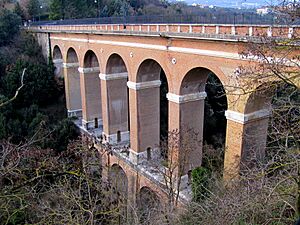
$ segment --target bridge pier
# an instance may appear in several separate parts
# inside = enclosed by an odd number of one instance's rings
[[[99,71],[100,73],[99,67],[83,68],[79,67],[78,70],[80,73],[81,92],[82,100],[82,109],[83,107],[82,114],[83,117],[82,122],[82,126],[87,130],[95,128],[99,128],[102,124],[101,100],[101,89],[99,75]]]
[[[100,74],[99,76],[101,80],[102,102],[103,126],[103,136],[105,141],[111,144],[116,144],[122,142],[129,142],[128,116],[128,97],[127,86],[128,72],[123,73],[105,74]]]
[[[160,138],[160,108],[159,106],[160,90],[159,88],[161,84],[161,80],[151,80],[153,81],[148,81],[137,83],[129,81],[127,84],[129,88],[130,102],[131,102],[130,107],[130,141],[131,147],[130,156],[132,160],[135,164],[139,164],[148,159],[154,157],[153,153],[157,152],[157,148],[159,148]]]
[[[256,162],[264,157],[267,138],[268,123],[270,115],[271,115],[270,110],[265,109],[246,114],[228,110],[227,112],[226,110],[227,126],[226,145],[225,149],[224,170],[224,180],[230,180],[238,176],[240,172],[246,167],[251,166],[251,161]]]
[[[80,90],[80,75],[78,71],[79,64],[77,63],[65,63],[63,64],[64,70],[65,91],[66,97],[66,104],[68,112],[68,117],[76,116],[77,117],[81,117],[82,115],[81,93]]]
[[[170,110],[169,117],[170,131],[179,130],[178,136],[179,145],[178,153],[171,152],[168,154],[173,154],[178,155],[178,163],[183,166],[183,171],[179,171],[185,176],[191,170],[199,166],[201,166],[202,162],[203,129],[204,117],[204,109],[206,94],[205,92],[200,92],[196,93],[181,95],[177,95],[172,93],[168,93],[167,97],[169,101],[169,106]],[[169,157],[175,157],[170,155],[169,155]]]

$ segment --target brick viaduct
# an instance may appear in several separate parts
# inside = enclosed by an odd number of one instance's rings
[[[168,89],[168,129],[182,131],[185,127],[194,128],[202,138],[203,132],[205,89],[207,77],[211,72],[215,74],[225,88],[237,85],[236,78],[239,66],[250,64],[247,60],[242,59],[239,53],[245,48],[247,40],[258,36],[281,37],[289,38],[298,31],[298,27],[278,27],[241,25],[237,26],[233,25],[145,24],[134,24],[122,25],[115,24],[111,25],[46,25],[30,28],[36,35],[46,54],[51,54],[58,74],[64,75],[68,114],[80,118],[76,122],[84,134],[91,137],[99,151],[103,151],[99,142],[109,143],[112,147],[112,152],[102,152],[102,167],[114,168],[123,180],[124,191],[128,194],[128,200],[134,204],[138,193],[151,190],[160,198],[165,198],[164,185],[159,175],[152,167],[151,160],[158,160],[160,139],[160,100],[161,70],[166,75]],[[264,152],[267,134],[268,120],[270,113],[268,98],[254,93],[241,95],[226,95],[228,107],[225,113],[227,121],[224,166],[226,180],[239,172],[242,161],[250,152],[250,148],[255,150],[254,154],[260,154]],[[180,200],[189,200],[189,186],[185,184],[187,171],[201,165],[202,157],[202,143],[189,152],[180,193]],[[129,145],[129,152],[121,150],[124,145]],[[107,177],[114,172],[108,172]],[[179,156],[182,149],[178,149]]]

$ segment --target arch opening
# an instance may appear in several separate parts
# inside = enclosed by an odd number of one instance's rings
[[[180,150],[181,158],[185,159],[184,165],[184,174],[188,174],[189,171],[199,166],[203,166],[212,170],[221,169],[223,168],[224,160],[224,153],[227,121],[225,117],[225,112],[227,109],[227,100],[224,88],[218,77],[211,70],[201,67],[197,67],[188,72],[183,79],[180,88],[180,96],[186,96],[187,101],[180,105],[180,122],[181,126],[180,131],[182,149]],[[188,99],[192,96],[192,100]]]
[[[300,93],[299,89],[293,85],[278,81],[276,82],[270,82],[262,84],[251,93],[245,106],[245,114],[251,115],[252,119],[245,125],[243,137],[245,138],[241,159],[241,170],[242,172],[248,168],[252,168],[260,165],[260,163],[265,157],[274,159],[278,158],[274,155],[284,154],[298,147],[299,145],[300,132],[299,121],[300,110],[298,106]]]
[[[164,71],[159,63],[152,59],[147,59],[141,63],[138,69],[136,82],[144,84],[148,87],[138,91],[137,96],[138,94],[137,105],[138,109],[141,113],[139,115],[139,121],[141,129],[141,133],[140,138],[141,140],[139,148],[143,151],[147,151],[147,148],[155,149],[160,146],[162,146],[161,141],[167,141],[168,133],[168,101],[166,97],[168,90],[168,84],[166,75]],[[161,152],[165,152],[161,149],[160,155],[167,155]],[[154,156],[151,158],[155,158]]]
[[[106,73],[109,74],[115,74],[127,72],[127,69],[124,61],[121,56],[115,53],[109,57],[109,58],[107,62],[106,69]]]
[[[274,154],[275,155],[281,152],[287,153],[294,152],[294,149],[299,149],[300,141],[300,104],[299,106],[300,98],[300,89],[295,86],[291,84],[287,84],[282,82],[278,82],[273,84],[273,89],[271,85],[268,85],[268,89],[270,94],[267,94],[266,102],[264,105],[266,109],[270,111],[270,115],[269,119],[267,135],[266,152],[266,156],[269,158],[274,158]]]
[[[61,50],[60,49],[56,44],[53,49],[53,58],[54,60],[59,59],[63,59]]]
[[[63,58],[62,53],[60,49],[56,44],[53,49],[53,61],[55,69],[54,74],[56,75],[54,76],[60,77],[64,77],[63,70]]]
[[[114,53],[107,59],[106,70],[106,74],[102,76],[101,81],[103,89],[103,102],[107,107],[107,111],[103,118],[104,122],[103,125],[104,133],[115,136],[116,137],[109,140],[110,143],[127,142],[129,141],[129,93],[127,85],[128,77],[128,72],[124,61],[120,55]]]
[[[118,219],[121,223],[126,222],[127,214],[127,209],[128,189],[128,179],[126,174],[120,165],[116,164],[113,164],[109,171],[109,181],[111,189],[111,205],[112,209],[118,208],[119,209],[118,214]]]
[[[140,218],[140,222],[143,224],[152,224],[154,219],[161,215],[162,207],[160,200],[158,196],[154,191],[147,187],[142,187],[139,192],[138,195],[138,201],[137,203],[139,211]]]
[[[228,108],[226,93],[223,85],[218,77],[212,72],[209,72],[205,87],[205,91],[207,95],[205,100],[204,113],[204,119],[203,142],[204,146],[203,153],[203,166],[215,171],[222,171],[224,163],[224,159],[225,147],[226,136],[227,120],[225,116],[225,112]]]
[[[65,69],[66,73],[65,76],[65,83],[66,99],[68,112],[68,116],[70,117],[75,116],[79,118],[83,117],[82,116],[82,101],[81,97],[80,80],[80,74],[78,70],[79,66],[79,62],[77,54],[74,49],[75,48],[69,48],[67,52],[67,55]]]
[[[90,68],[99,67],[99,62],[96,55],[92,50],[88,50],[85,55],[84,60],[84,68]]]
[[[80,77],[82,87],[81,89],[82,101],[83,109],[82,114],[83,112],[83,126],[87,129],[95,129],[96,135],[101,135],[102,131],[102,110],[101,91],[101,87],[99,75],[100,70],[99,66],[99,62],[96,55],[92,50],[88,50],[84,57],[84,67],[82,68],[81,79]]]

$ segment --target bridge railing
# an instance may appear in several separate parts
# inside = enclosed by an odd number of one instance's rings
[[[228,15],[221,14],[223,15],[209,14],[202,15],[165,15],[143,16],[110,17],[87,18],[83,19],[73,19],[50,21],[41,21],[33,22],[29,25],[35,26],[50,25],[80,25],[103,24],[184,24],[182,23],[191,24],[238,24],[261,25],[300,25],[300,20],[296,20],[292,21],[287,18],[282,17],[278,17],[274,15],[265,15],[263,16],[255,13],[239,14],[235,13]]]

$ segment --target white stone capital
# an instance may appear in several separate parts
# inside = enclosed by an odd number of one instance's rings
[[[153,88],[160,87],[161,83],[161,81],[159,80],[155,80],[153,81],[149,81],[137,83],[130,81],[127,82],[128,89],[129,88],[135,90],[140,90],[149,88]]]
[[[56,64],[62,64],[63,63],[63,59],[53,59],[53,63]]]
[[[118,73],[110,74],[105,74],[101,73],[99,74],[99,78],[102,80],[112,80],[123,79],[127,79],[128,77],[128,73],[126,72],[122,73]]]
[[[268,109],[265,109],[257,111],[247,114],[244,114],[242,113],[229,110],[225,111],[225,115],[227,119],[238,123],[245,124],[248,122],[255,120],[266,118],[267,118],[271,115],[271,111]]]
[[[79,63],[63,63],[63,67],[66,68],[74,68],[79,67]]]
[[[99,73],[100,71],[99,67],[93,67],[87,68],[79,67],[78,70],[80,73],[88,74],[89,73]]]
[[[179,103],[177,104],[183,103],[195,101],[202,100],[206,98],[207,96],[206,92],[197,92],[199,93],[195,93],[183,95],[179,95],[171,93],[167,93],[167,99],[172,102]]]

